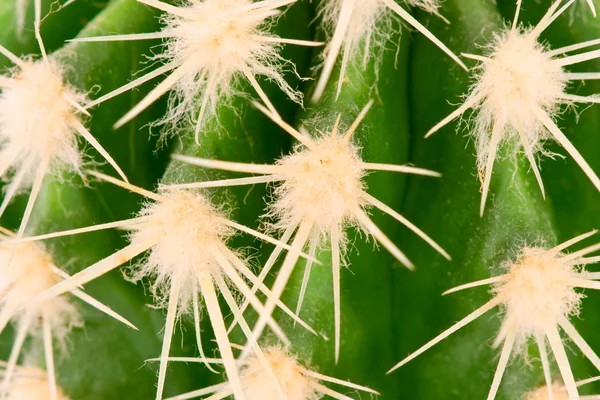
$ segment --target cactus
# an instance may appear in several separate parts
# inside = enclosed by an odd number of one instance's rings
[[[0,0],[0,64],[0,172],[3,182],[0,221],[0,400],[217,399],[253,400],[384,399],[592,400],[600,397],[599,316],[599,229],[600,151],[596,143],[600,86],[600,28],[593,0],[188,0],[30,1]]]

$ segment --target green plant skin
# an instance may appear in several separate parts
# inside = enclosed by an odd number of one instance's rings
[[[41,34],[48,53],[63,46],[64,41],[73,37],[93,18],[106,6],[109,0],[78,0],[58,12],[48,13],[51,9],[55,11],[58,10],[58,4],[50,0],[42,0],[42,15],[47,15],[42,24]],[[0,44],[18,55],[40,54],[40,50],[34,34],[34,0],[27,0],[27,12],[24,30],[20,35],[17,31],[16,0],[1,0],[0,5]],[[0,60],[0,67],[7,67],[13,64],[3,56]]]
[[[342,344],[339,365],[335,366],[333,344],[333,306],[330,253],[326,247],[318,253],[323,266],[314,266],[301,317],[330,340],[308,333],[278,312],[277,319],[289,335],[300,358],[318,372],[380,390],[382,399],[484,399],[490,387],[500,351],[490,348],[501,321],[495,310],[387,377],[384,373],[398,361],[490,299],[485,288],[474,289],[443,297],[440,293],[453,286],[499,274],[503,260],[511,259],[522,245],[542,240],[549,246],[598,226],[597,191],[571,159],[542,162],[548,197],[544,202],[527,161],[506,159],[496,164],[484,218],[479,217],[480,195],[472,141],[452,123],[425,141],[423,134],[455,108],[471,82],[469,76],[420,34],[408,35],[405,30],[399,53],[389,49],[377,70],[372,61],[365,71],[350,66],[340,100],[332,101],[338,70],[334,71],[324,100],[303,112],[267,82],[263,87],[281,114],[289,122],[317,117],[314,127],[328,132],[339,111],[347,126],[372,95],[377,100],[356,135],[366,161],[399,164],[409,163],[444,173],[441,179],[374,171],[367,179],[370,194],[397,210],[441,244],[454,258],[446,261],[416,235],[375,209],[374,220],[416,265],[416,272],[408,271],[383,249],[350,230],[349,270],[342,269]],[[152,88],[153,82],[138,91],[128,92],[94,109],[89,127],[134,183],[152,190],[157,182],[174,183],[241,176],[166,161],[169,152],[233,161],[269,163],[290,150],[289,136],[240,97],[218,111],[220,127],[208,125],[197,148],[191,130],[155,154],[156,140],[148,140],[148,129],[142,127],[164,113],[162,101],[116,132],[111,125]],[[153,300],[116,271],[86,285],[86,291],[138,325],[139,333],[80,303],[86,327],[73,330],[64,358],[57,357],[58,382],[74,400],[154,398],[157,364],[144,364],[144,359],[159,356],[165,313],[148,308]],[[43,233],[127,218],[140,209],[140,197],[105,183],[92,182],[90,188],[69,175],[66,182],[47,177],[31,221],[29,233]],[[71,43],[54,54],[74,67],[68,74],[69,82],[87,91],[100,84],[99,96],[129,81],[154,42]],[[515,5],[502,2],[500,12],[489,0],[446,0],[440,12],[453,23],[449,25],[420,11],[417,16],[454,51],[481,54],[480,48],[501,26],[502,17],[510,21]],[[58,266],[68,265],[69,272],[81,270],[125,245],[124,234],[112,230],[49,241],[48,246]],[[129,0],[113,0],[81,33],[87,35],[157,31],[156,11]],[[222,204],[233,220],[258,229],[269,193],[262,185],[209,192],[215,204]],[[497,399],[520,399],[524,392],[544,382],[536,348],[530,347],[531,368],[520,357],[507,368]],[[583,113],[577,125],[571,112],[559,124],[596,171],[600,172],[600,155],[595,140],[599,110],[595,107]],[[81,0],[47,19],[42,31],[49,48],[56,49],[84,25],[63,23],[72,15],[91,17],[103,6]],[[204,387],[222,380],[199,364],[169,363],[165,397]],[[562,17],[544,35],[556,47],[597,37],[599,25],[589,17],[581,4],[572,24]],[[306,28],[314,16],[314,4],[304,1],[292,6],[275,28],[282,37],[309,39],[315,35]],[[573,321],[594,349],[600,344],[594,329],[600,322],[594,303],[600,296],[587,292],[581,321]],[[173,340],[172,355],[197,356],[192,320],[184,316]],[[0,43],[19,53],[37,52],[33,36],[18,44],[13,26],[0,31]],[[309,75],[310,49],[286,46],[283,57],[294,61],[301,76]],[[272,248],[242,234],[231,241],[232,248],[262,249],[253,264],[264,262]],[[294,310],[303,275],[304,262],[299,262],[282,299]],[[550,2],[526,0],[521,20],[536,22]],[[578,352],[568,354],[576,377],[593,376],[594,370]],[[202,320],[204,348],[208,355],[218,356],[207,317]],[[1,0],[0,20],[12,21],[12,1]],[[4,225],[14,228],[23,212],[14,206]],[[7,329],[0,344],[4,357],[12,343],[12,331]],[[598,83],[589,82],[576,93],[589,94],[599,91]],[[252,99],[258,96],[246,84],[243,89]],[[372,90],[376,71],[379,75],[378,92]],[[232,341],[243,343],[240,333],[235,331]],[[586,64],[592,72],[600,63]],[[108,165],[101,169],[114,176]]]
[[[492,179],[491,192],[483,219],[478,216],[480,196],[473,146],[465,131],[456,132],[457,123],[450,124],[430,139],[422,139],[427,130],[457,107],[447,103],[459,104],[470,83],[468,74],[449,64],[448,73],[440,74],[448,63],[438,51],[418,37],[411,53],[411,72],[414,84],[411,88],[413,141],[411,162],[443,172],[443,179],[439,181],[416,182],[410,177],[404,209],[407,217],[431,235],[444,237],[441,243],[453,257],[451,264],[424,251],[424,245],[411,237],[405,237],[406,248],[414,249],[416,265],[425,265],[409,278],[399,276],[396,282],[398,307],[404,310],[398,321],[400,328],[400,357],[404,357],[486,302],[490,297],[483,288],[469,290],[446,297],[440,296],[443,291],[460,284],[487,278],[502,273],[502,263],[513,258],[524,244],[543,243],[549,247],[556,243],[557,232],[549,202],[544,202],[526,160],[508,158],[496,163]],[[404,389],[404,395],[419,399],[485,398],[491,384],[499,353],[490,347],[500,323],[497,311],[493,312],[473,323],[395,373]],[[501,26],[500,14],[488,1],[454,0],[445,3],[441,13],[454,22],[449,26],[425,17],[433,34],[448,38],[448,43],[455,51],[481,54],[476,45],[484,45]],[[537,350],[532,347],[529,352],[532,367],[527,367],[522,358],[518,358],[506,370],[497,399],[520,399],[523,393],[543,383],[543,375],[537,358]],[[576,376],[588,376],[581,367],[582,357],[569,357]]]

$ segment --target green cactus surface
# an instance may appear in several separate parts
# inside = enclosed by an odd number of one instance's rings
[[[239,400],[403,400],[600,400],[600,299],[599,240],[595,230],[600,229],[600,170],[600,21],[594,0],[87,0],[0,0],[0,187],[0,400],[232,399]]]

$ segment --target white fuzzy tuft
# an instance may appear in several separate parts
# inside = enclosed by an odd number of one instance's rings
[[[273,21],[274,11],[269,8],[248,9],[255,2],[248,0],[192,0],[181,10],[190,14],[191,18],[183,18],[172,15],[165,16],[166,28],[162,31],[171,38],[166,43],[166,51],[156,56],[157,59],[185,66],[187,71],[173,88],[169,111],[162,121],[176,127],[184,117],[195,120],[205,96],[208,100],[206,113],[214,116],[218,104],[224,99],[238,93],[238,81],[245,79],[244,74],[246,70],[254,76],[262,76],[276,83],[292,101],[300,103],[302,99],[301,93],[292,89],[282,76],[282,69],[288,62],[279,55],[281,44],[267,29]],[[266,41],[259,38],[272,38],[274,41]]]
[[[359,46],[363,40],[375,45],[384,41],[389,37],[389,33],[385,33],[385,29],[381,29],[381,23],[385,18],[388,22],[393,18],[393,14],[389,8],[380,0],[366,0],[362,1],[355,1],[344,40],[348,45],[344,51],[349,51],[349,57],[352,58],[359,49]],[[334,32],[338,23],[338,20],[344,4],[348,0],[329,0],[321,2],[322,6],[322,18],[327,32]],[[368,56],[370,49],[366,49],[366,56]]]
[[[82,163],[82,154],[78,147],[76,123],[80,123],[75,107],[64,97],[67,96],[79,103],[84,103],[86,96],[64,83],[62,72],[59,65],[51,60],[30,61],[25,59],[21,66],[14,67],[11,78],[0,82],[1,91],[0,99],[0,160],[6,160],[13,156],[12,169],[18,174],[22,168],[27,168],[26,174],[22,182],[22,186],[31,185],[39,165],[48,161],[54,166],[62,168],[67,167],[76,171],[80,170]]]
[[[270,33],[270,28],[282,12],[278,9],[298,0],[278,1],[264,0],[260,1],[242,0],[187,0],[181,6],[175,7],[157,0],[138,0],[167,13],[163,18],[165,25],[162,31],[154,33],[93,37],[77,39],[81,41],[144,40],[152,38],[165,40],[164,52],[155,55],[150,59],[163,65],[127,84],[89,103],[87,107],[93,106],[136,87],[149,80],[169,72],[167,77],[114,125],[119,127],[130,121],[165,93],[171,92],[167,114],[157,123],[166,125],[166,133],[173,133],[195,121],[195,135],[197,143],[204,119],[215,117],[217,107],[235,95],[241,95],[239,83],[245,80],[252,86],[266,106],[276,114],[275,108],[255,78],[260,76],[276,84],[293,101],[301,103],[303,94],[292,88],[282,76],[287,68],[295,73],[294,64],[279,55],[282,45],[320,46],[322,44],[309,41],[281,38]]]
[[[548,326],[556,326],[563,320],[578,315],[583,295],[575,290],[571,281],[579,276],[578,268],[572,260],[564,259],[564,254],[556,253],[540,248],[533,248],[525,247],[516,262],[507,264],[507,273],[505,279],[493,289],[494,296],[501,301],[501,307],[505,313],[504,324],[517,332],[517,341],[524,344],[528,338],[544,334]]]
[[[534,154],[542,150],[543,140],[552,137],[537,116],[534,110],[540,107],[551,119],[557,114],[560,105],[565,103],[564,96],[568,79],[564,70],[538,41],[536,37],[530,34],[532,30],[520,31],[507,30],[496,36],[490,47],[490,55],[478,66],[479,72],[467,100],[481,96],[481,100],[473,107],[479,111],[475,118],[475,128],[472,133],[476,142],[479,169],[484,172],[490,151],[490,144],[493,129],[499,129],[502,133],[502,138],[497,146],[501,146],[507,142],[514,143],[516,149],[524,147],[530,150]]]
[[[367,387],[359,385],[315,372],[301,365],[297,357],[278,346],[272,346],[262,350],[262,357],[253,354],[244,359],[239,359],[240,384],[243,391],[243,397],[247,400],[319,400],[326,397],[349,400],[351,398],[323,384],[327,383],[341,386],[346,390],[361,391],[371,395],[379,395],[379,393]],[[173,397],[172,400],[190,398],[211,394],[213,394],[205,399],[223,399],[232,394],[232,381]],[[179,361],[190,361],[190,358],[180,358]]]
[[[50,399],[55,400],[66,399],[57,387],[54,357],[54,342],[57,341],[60,349],[65,353],[66,347],[66,336],[73,328],[82,326],[83,322],[75,306],[64,296],[67,292],[100,311],[136,329],[131,323],[83,291],[77,285],[69,290],[42,298],[42,296],[69,280],[69,276],[54,265],[50,256],[41,245],[35,242],[23,242],[19,237],[0,227],[3,235],[0,246],[0,334],[12,319],[16,324],[14,340],[8,360],[4,365],[3,380],[0,390],[0,397],[4,399],[8,396],[10,400],[33,399]],[[22,378],[29,378],[29,374],[19,375],[17,366],[25,340],[31,335],[42,341],[47,380],[35,380],[25,383]],[[33,347],[30,354],[35,354],[38,347]]]
[[[136,217],[127,220],[39,236],[28,240],[45,239],[117,227],[132,230],[129,245],[46,290],[35,298],[37,302],[54,298],[69,291],[76,295],[78,288],[148,251],[147,258],[133,268],[133,280],[154,278],[152,289],[157,305],[167,309],[166,321],[161,352],[156,400],[162,399],[173,334],[178,315],[193,307],[197,343],[202,356],[199,301],[201,296],[213,329],[226,371],[236,397],[242,398],[242,387],[217,293],[221,292],[228,307],[236,316],[237,322],[249,341],[249,348],[262,355],[255,336],[240,312],[230,285],[243,294],[255,310],[262,314],[264,308],[255,293],[248,285],[246,279],[265,295],[270,296],[270,291],[263,285],[239,256],[226,245],[228,239],[237,231],[248,233],[262,240],[289,248],[290,247],[254,230],[226,219],[222,212],[200,194],[166,187],[160,194],[149,191],[100,173],[89,171],[92,175],[142,195],[154,201],[146,206]],[[279,325],[268,315],[268,324],[283,343],[290,343]],[[312,328],[301,321],[279,301],[278,306],[312,332]],[[127,321],[103,307],[102,311],[130,325]]]
[[[283,179],[282,183],[275,188],[275,200],[270,206],[272,215],[276,216],[278,221],[277,226],[284,228],[292,226],[300,221],[312,221],[320,237],[336,231],[340,237],[344,237],[344,229],[349,225],[359,225],[353,215],[354,211],[367,205],[362,196],[366,187],[362,179],[366,175],[359,153],[359,148],[338,134],[322,135],[314,141],[314,145],[308,148],[301,144],[297,145],[293,154],[285,156],[277,162],[279,174]]]
[[[52,287],[61,280],[54,270],[54,265],[50,257],[40,245],[35,243],[21,243],[15,247],[11,244],[0,244],[0,291],[3,295],[0,301],[2,312],[11,312],[18,309],[27,304],[39,294]],[[47,318],[52,328],[53,335],[58,339],[59,343],[64,343],[64,338],[74,326],[81,326],[82,322],[75,306],[64,296],[60,296],[38,303],[32,303],[11,317],[16,322],[27,316],[33,317],[33,323],[41,325],[35,331],[41,328],[42,319]],[[9,267],[9,261],[12,257],[12,262]]]
[[[324,396],[317,387],[318,380],[306,375],[305,370],[299,363],[296,357],[291,356],[287,354],[279,348],[274,347],[263,350],[264,355],[281,388],[286,395],[287,400],[319,400]],[[240,369],[240,375],[247,400],[255,400],[274,399],[278,398],[278,392],[269,374],[266,373],[262,364],[256,357],[249,357],[248,359]]]
[[[47,379],[45,371],[35,367],[19,367],[18,371],[10,385],[9,391],[5,395],[5,400],[70,400],[58,387],[56,399],[51,394],[51,387]]]
[[[336,99],[340,94],[348,65],[356,60],[357,54],[362,46],[362,63],[364,68],[371,57],[381,60],[381,52],[385,51],[385,43],[394,29],[393,22],[396,18],[402,20],[425,36],[449,56],[464,69],[468,70],[465,64],[441,41],[407,11],[393,0],[330,0],[323,1],[321,11],[323,22],[327,32],[332,32],[324,56],[323,68],[312,97],[312,102],[317,102],[323,94],[333,71],[338,55],[342,55],[339,79],[337,85]],[[421,8],[429,12],[439,15],[437,11],[439,5],[437,0],[407,0],[409,5]],[[375,48],[380,48],[380,54],[372,54]]]
[[[549,393],[549,389],[545,386],[539,388],[526,394],[524,400],[571,400],[564,386],[560,384],[554,383],[552,386],[552,395]]]
[[[406,3],[413,7],[416,7],[426,11],[427,12],[434,14],[438,14],[438,11],[440,7],[440,1],[438,0],[406,0]]]
[[[148,276],[154,276],[153,291],[158,304],[164,306],[168,301],[170,281],[176,280],[184,285],[180,293],[179,305],[180,312],[184,312],[190,305],[195,283],[200,277],[220,274],[221,269],[214,256],[216,249],[225,244],[228,238],[234,234],[233,229],[226,225],[224,216],[206,199],[200,194],[187,191],[169,191],[164,194],[164,201],[149,204],[138,216],[148,218],[148,222],[132,233],[130,238],[132,245],[145,242],[153,238],[158,238],[156,244],[152,246],[146,259],[135,268],[133,279],[138,280]]]
[[[35,30],[42,57],[40,61],[32,61],[29,57],[19,58],[0,44],[0,53],[15,64],[10,77],[0,76],[0,177],[11,182],[6,186],[5,195],[0,205],[0,217],[18,191],[27,187],[32,187],[17,235],[18,238],[22,237],[41,189],[46,173],[53,172],[58,175],[65,170],[70,170],[80,174],[83,161],[83,153],[78,146],[79,136],[93,147],[117,172],[125,180],[128,179],[112,157],[82,123],[77,113],[89,115],[81,105],[86,99],[85,95],[65,83],[61,66],[57,61],[49,59],[42,42],[39,30],[41,6],[41,0],[35,0],[36,19]]]

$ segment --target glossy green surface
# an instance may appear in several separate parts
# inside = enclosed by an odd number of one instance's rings
[[[317,253],[322,266],[314,266],[301,317],[320,333],[312,335],[278,311],[276,315],[302,362],[319,372],[378,390],[383,400],[486,399],[500,351],[491,347],[502,318],[496,309],[389,376],[385,373],[404,357],[491,298],[485,287],[442,296],[448,288],[501,273],[503,262],[513,258],[524,244],[552,245],[599,226],[600,195],[571,158],[541,161],[548,198],[544,200],[526,159],[507,157],[496,163],[484,218],[479,218],[480,187],[473,144],[466,125],[450,124],[425,141],[424,134],[458,105],[472,82],[470,76],[422,35],[410,32],[394,21],[388,44],[373,51],[384,56],[363,65],[360,53],[349,67],[339,100],[333,100],[339,65],[334,71],[324,98],[316,106],[307,102],[314,84],[287,73],[286,79],[307,94],[306,110],[293,103],[272,83],[259,81],[279,112],[289,123],[305,123],[310,132],[329,132],[339,112],[346,128],[370,99],[376,101],[354,137],[366,162],[414,165],[443,173],[442,179],[374,171],[366,179],[369,193],[403,214],[451,254],[449,262],[407,228],[375,209],[369,211],[377,224],[417,267],[409,272],[381,246],[352,229],[348,230],[349,247],[342,275],[342,342],[339,363],[334,362],[333,298],[330,248],[326,243]],[[258,96],[250,85],[239,83],[245,94],[218,108],[218,121],[208,121],[196,146],[191,127],[159,148],[156,143],[160,131],[146,126],[165,114],[165,97],[116,132],[111,126],[162,78],[94,108],[87,126],[123,169],[132,183],[149,189],[164,184],[242,176],[194,167],[168,159],[173,152],[238,162],[271,163],[291,150],[292,138],[250,104]],[[86,327],[73,329],[63,356],[57,356],[58,383],[73,400],[154,399],[157,364],[144,362],[160,354],[165,311],[152,309],[153,299],[143,288],[149,281],[134,286],[117,270],[86,285],[86,291],[132,321],[141,330],[135,331],[80,303]],[[80,0],[45,19],[42,32],[49,51],[65,65],[66,80],[95,98],[130,81],[144,66],[145,56],[160,50],[156,41],[61,44],[76,35],[84,36],[158,31],[160,13],[132,0],[113,0],[108,3]],[[27,232],[37,234],[128,218],[138,212],[144,200],[122,189],[95,180],[86,183],[66,173],[61,176],[47,175]],[[414,15],[455,52],[482,54],[482,48],[514,13],[514,1],[446,0],[439,12],[452,23],[418,11]],[[73,273],[127,245],[126,233],[112,230],[48,241],[47,245],[58,266]],[[266,204],[272,193],[263,185],[205,192],[231,219],[256,229],[264,228]],[[544,383],[537,350],[533,345],[509,365],[496,399],[517,400],[528,390]],[[596,143],[600,108],[595,105],[577,117],[570,111],[557,122],[595,170],[600,172],[600,150]],[[560,18],[542,35],[552,48],[598,37],[600,22],[593,20],[584,1],[579,1],[572,14]],[[290,7],[273,28],[283,38],[323,40],[315,3],[304,0]],[[210,373],[200,364],[170,363],[164,398],[220,382],[224,377]],[[0,0],[0,44],[20,55],[39,52],[30,28],[20,38],[15,29],[13,0]],[[574,323],[593,348],[599,349],[600,294],[586,293],[581,318]],[[312,77],[323,50],[285,45],[282,56],[294,62],[300,77]],[[273,247],[243,234],[235,237],[229,246],[243,249],[257,275]],[[182,317],[173,342],[171,355],[197,356],[192,318]],[[294,310],[304,273],[304,261],[299,262],[282,299]],[[549,5],[549,1],[524,0],[521,22],[535,24]],[[577,378],[598,374],[578,351],[567,352]],[[206,354],[219,356],[206,315],[201,322]],[[3,218],[3,225],[15,230],[23,209],[22,196]],[[569,90],[582,96],[599,92],[600,83],[591,81],[584,85],[575,81]],[[14,337],[9,327],[0,339],[0,349],[5,358]],[[578,71],[600,71],[600,62],[594,61],[576,67]],[[370,397],[338,386],[334,388],[355,399]],[[102,158],[87,146],[92,160],[102,163]],[[244,343],[238,331],[231,336],[233,342]],[[110,166],[100,165],[100,170],[115,176]],[[262,343],[274,343],[269,333]],[[550,143],[551,151],[566,152]]]

